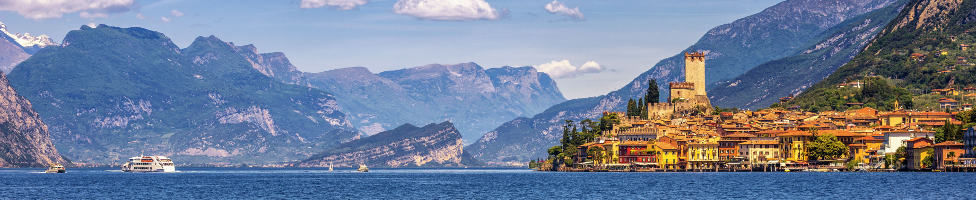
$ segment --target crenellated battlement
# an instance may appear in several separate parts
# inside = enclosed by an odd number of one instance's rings
[[[670,84],[669,82],[670,89],[694,89],[695,85],[694,83],[688,82],[671,82]]]

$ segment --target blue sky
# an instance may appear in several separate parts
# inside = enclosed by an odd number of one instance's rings
[[[560,0],[556,2],[549,0],[295,0],[277,1],[240,0],[230,1],[166,0],[160,1],[126,0],[67,0],[49,5],[28,4],[32,0],[11,0],[0,4],[0,18],[11,32],[49,35],[59,42],[68,31],[90,23],[125,27],[138,26],[162,32],[174,40],[177,45],[185,48],[195,37],[213,35],[236,44],[255,44],[261,52],[284,52],[301,71],[312,72],[355,66],[367,67],[375,73],[383,71],[435,63],[447,64],[475,62],[487,68],[506,66],[536,66],[554,74],[562,92],[569,98],[576,98],[601,95],[619,88],[663,58],[673,55],[697,41],[708,29],[758,12],[782,0]],[[467,5],[481,10],[457,14],[430,7],[439,3]],[[318,7],[314,2],[334,3]]]

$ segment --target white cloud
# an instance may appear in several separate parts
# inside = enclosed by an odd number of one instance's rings
[[[171,15],[175,17],[179,17],[184,16],[184,13],[178,10],[174,10],[176,9],[170,11]]]
[[[394,13],[416,17],[421,19],[436,20],[452,20],[456,21],[469,20],[477,20],[486,19],[491,20],[500,18],[500,12],[483,0],[398,0],[394,6]]]
[[[160,17],[161,21],[169,23],[167,22],[171,22],[171,19],[167,17],[163,16]]]
[[[341,10],[350,10],[362,5],[363,5],[369,2],[366,0],[302,0],[301,3],[300,8],[318,8],[326,6],[330,7],[334,7]]]
[[[145,16],[141,13],[139,13],[135,16],[139,19],[145,19]]]
[[[594,61],[589,61],[578,67],[571,64],[569,60],[554,61],[555,60],[548,63],[543,64],[534,66],[538,71],[546,73],[555,78],[573,78],[583,74],[592,73],[598,73],[606,70],[606,68]]]
[[[27,18],[36,19],[60,18],[65,14],[80,12],[80,16],[86,18],[106,17],[110,13],[117,13],[129,11],[133,4],[133,0],[0,0],[0,11],[13,11]]]
[[[83,11],[79,13],[79,16],[83,18],[93,19],[96,18],[107,18],[108,16],[108,14],[104,13],[92,13],[85,11]]]
[[[578,6],[571,9],[561,2],[556,1],[558,0],[553,0],[553,1],[545,5],[545,10],[551,14],[555,14],[567,16],[573,18],[577,20],[584,20],[584,15],[580,11]]]

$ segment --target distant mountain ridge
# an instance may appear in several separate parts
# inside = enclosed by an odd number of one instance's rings
[[[794,54],[805,47],[821,42],[819,35],[847,19],[890,5],[896,0],[874,0],[868,1],[846,0],[787,0],[748,17],[712,29],[686,51],[697,50],[706,52],[706,77],[708,82],[713,82],[734,77],[760,64]],[[530,118],[521,118],[510,121],[485,134],[480,140],[465,149],[478,160],[497,165],[521,165],[530,159],[544,157],[547,148],[557,144],[560,137],[562,123],[566,120],[596,119],[605,111],[623,111],[628,99],[642,97],[650,79],[656,79],[662,91],[668,91],[666,86],[669,82],[680,80],[683,75],[683,59],[681,53],[661,61],[620,89],[602,96],[570,100],[553,106]],[[662,99],[666,99],[668,95],[661,95]],[[759,97],[764,94],[751,94]]]
[[[295,70],[284,69],[279,71],[291,71],[285,75],[274,75],[285,83],[304,84],[327,91],[335,95],[339,104],[350,117],[353,124],[368,135],[387,130],[405,123],[419,124],[445,120],[453,122],[465,137],[472,141],[499,124],[517,117],[535,114],[552,105],[565,101],[554,80],[547,75],[531,67],[505,67],[486,69],[475,63],[462,63],[451,65],[433,64],[410,68],[374,73],[363,67],[344,68],[315,73],[299,73]]]
[[[15,68],[10,74],[11,85],[33,102],[38,113],[50,127],[54,141],[61,153],[81,163],[117,163],[122,158],[140,154],[157,154],[178,157],[181,164],[270,164],[292,162],[359,137],[331,94],[316,89],[282,83],[267,76],[254,68],[252,58],[242,56],[240,52],[247,49],[220,40],[215,37],[198,37],[189,47],[182,49],[161,33],[140,28],[122,28],[100,25],[95,28],[84,26],[67,34],[63,45],[44,48]]]

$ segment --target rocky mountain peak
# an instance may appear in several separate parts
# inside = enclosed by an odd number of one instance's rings
[[[32,47],[41,48],[48,46],[57,45],[49,36],[44,34],[38,35],[33,35],[29,33],[13,33],[8,30],[6,25],[2,22],[0,22],[0,32],[6,35],[16,43],[22,47],[28,48]]]

